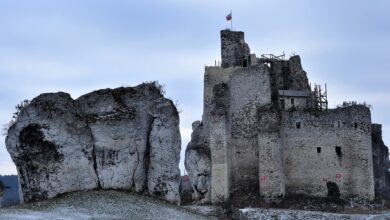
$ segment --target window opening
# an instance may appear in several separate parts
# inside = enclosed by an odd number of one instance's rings
[[[341,156],[342,155],[341,148],[340,146],[336,146],[335,149],[337,156]]]
[[[285,100],[283,99],[280,100],[281,104],[281,106],[284,110],[285,106]]]

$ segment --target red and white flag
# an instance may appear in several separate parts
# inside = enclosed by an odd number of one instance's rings
[[[226,16],[226,20],[229,21],[232,19],[232,13],[230,13]]]

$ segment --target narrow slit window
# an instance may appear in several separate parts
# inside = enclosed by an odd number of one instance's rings
[[[279,100],[281,101],[281,106],[284,110],[285,106],[285,100],[283,99]]]
[[[317,153],[321,153],[321,147],[317,147]]]
[[[295,102],[293,98],[291,98],[291,105],[294,106]]]
[[[335,149],[337,156],[339,156],[339,158],[342,154],[341,147],[340,146],[336,146]]]
[[[296,122],[296,127],[297,129],[301,129],[301,122]]]
[[[354,128],[357,129],[358,127],[358,123],[354,123]]]
[[[248,64],[247,59],[244,59],[243,62],[243,67],[248,67]]]

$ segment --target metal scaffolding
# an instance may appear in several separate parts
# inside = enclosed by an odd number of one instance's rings
[[[313,98],[314,109],[319,110],[327,110],[328,108],[327,91],[327,86],[325,83],[325,90],[323,91],[321,87],[321,85],[314,84],[314,90],[312,90]]]
[[[261,59],[268,60],[285,60],[285,54],[283,51],[283,54],[278,56],[277,56],[273,54],[263,54],[261,55]]]

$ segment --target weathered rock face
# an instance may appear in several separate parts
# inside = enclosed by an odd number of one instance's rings
[[[82,115],[77,105],[67,93],[48,93],[39,96],[20,112],[18,119],[14,125],[9,129],[6,139],[7,148],[13,160],[17,167],[24,201],[38,200],[46,198],[51,198],[59,194],[72,191],[93,189],[98,186],[98,181],[95,170],[93,168],[93,141],[85,119]]]
[[[195,121],[192,126],[193,131],[191,141],[188,145],[186,149],[185,160],[185,166],[187,171],[190,178],[191,185],[193,189],[193,200],[200,200],[200,203],[205,203],[210,202],[211,170],[211,159],[210,150],[205,136],[204,125],[199,121]]]
[[[372,142],[373,164],[374,171],[375,191],[375,197],[382,199],[390,199],[390,191],[389,187],[390,183],[390,172],[388,171],[389,163],[389,154],[387,146],[384,143],[382,137],[382,125],[378,124],[372,124]]]
[[[156,101],[152,109],[151,113],[153,117],[153,121],[148,139],[150,146],[149,150],[150,158],[148,169],[147,177],[149,193],[157,196],[161,196],[169,201],[180,201],[179,187],[181,178],[178,164],[180,159],[181,141],[179,126],[179,116],[177,111],[172,102],[161,98]]]
[[[146,192],[152,195],[158,196],[172,202],[180,202],[178,189],[180,174],[178,167],[180,151],[179,117],[176,108],[170,100],[164,98],[156,85],[152,83],[130,88],[104,89],[87,94],[75,100],[65,93],[55,93],[43,94],[34,99],[29,105],[22,109],[14,125],[9,129],[6,141],[7,148],[18,170],[24,201],[29,201],[50,198],[62,193],[79,190],[84,190],[100,188],[107,189],[133,189],[138,192]]]
[[[5,188],[5,187],[2,181],[0,179],[0,207],[2,207],[3,199],[3,197],[4,193],[3,195]]]
[[[307,73],[303,70],[300,57],[297,55],[290,57],[289,61],[289,72],[288,76],[286,80],[288,85],[289,90],[310,90],[310,87],[309,82],[307,77]]]
[[[160,97],[159,90],[150,91],[146,88],[141,88],[137,90],[132,88],[123,88],[114,90],[107,89],[98,91],[84,95],[76,100],[87,119],[91,134],[94,140],[96,159],[96,167],[101,187],[104,189],[112,188],[117,189],[129,189],[134,185],[136,192],[142,192],[146,187],[146,180],[147,168],[149,161],[148,133],[152,122],[152,117],[149,112],[154,100]],[[145,89],[147,91],[140,91]]]
[[[300,56],[294,55],[287,60],[265,59],[260,59],[261,61],[270,63],[271,65],[270,72],[271,70],[271,75],[274,79],[277,89],[282,90],[295,90],[306,91],[310,90],[310,85],[308,80],[307,73],[303,69],[301,62]]]

